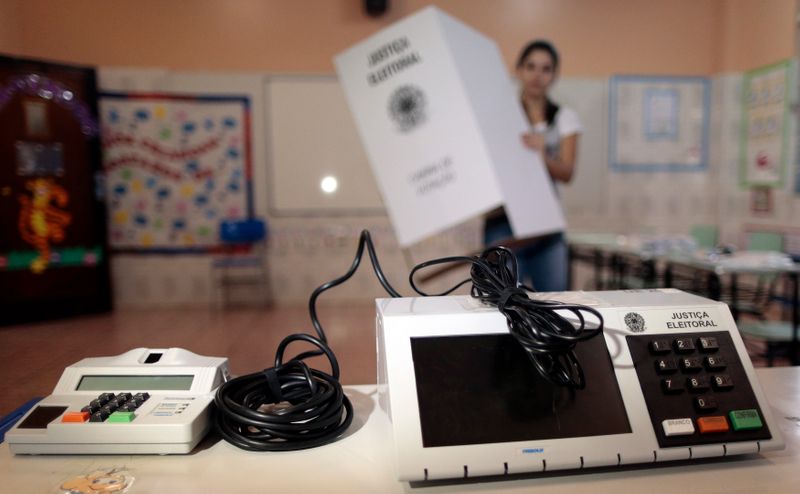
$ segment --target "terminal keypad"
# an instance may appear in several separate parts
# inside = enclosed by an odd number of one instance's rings
[[[627,336],[627,341],[660,447],[686,446],[715,443],[769,439],[771,436],[736,350],[728,332],[689,333]]]
[[[62,422],[74,423],[93,422],[130,422],[134,420],[136,416],[135,412],[150,396],[148,392],[144,392],[133,394],[124,392],[119,394],[109,393],[102,393],[96,398],[91,400],[88,405],[81,408],[80,412],[67,412],[62,418]]]

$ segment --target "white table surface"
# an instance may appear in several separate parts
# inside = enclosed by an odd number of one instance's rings
[[[279,453],[257,453],[242,451],[222,441],[204,441],[191,455],[155,456],[13,456],[5,443],[0,446],[0,493],[41,493],[60,492],[58,486],[67,479],[105,467],[126,467],[135,478],[129,493],[257,493],[456,492],[615,493],[713,493],[800,492],[800,366],[757,370],[758,375],[787,444],[786,450],[761,454],[709,460],[572,472],[554,472],[529,476],[428,484],[400,482],[396,480],[385,415],[378,410],[374,385],[345,387],[354,405],[355,419],[345,437],[333,444],[310,450]]]

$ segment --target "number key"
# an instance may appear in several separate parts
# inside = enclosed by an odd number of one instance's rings
[[[702,359],[697,357],[685,357],[680,360],[682,369],[687,372],[694,372],[702,370]]]
[[[704,391],[709,389],[709,380],[707,376],[697,376],[687,379],[687,384],[690,390],[695,391]]]
[[[719,356],[707,356],[705,359],[705,363],[706,367],[710,370],[714,370],[723,369],[726,367],[726,361],[723,357]]]
[[[675,372],[677,369],[677,365],[675,361],[671,359],[659,359],[655,361],[656,372],[663,374],[667,374]]]
[[[669,353],[671,350],[668,340],[662,339],[657,340],[650,341],[650,347],[651,353],[656,354],[662,354]]]
[[[106,403],[115,396],[114,393],[101,393],[97,398],[102,404]]]
[[[712,396],[703,395],[695,398],[695,404],[698,409],[702,411],[708,411],[715,410],[718,406],[715,398]]]
[[[713,383],[715,388],[719,390],[731,390],[734,386],[733,382],[729,375],[724,374],[720,374],[713,377]]]
[[[719,349],[719,345],[716,337],[709,337],[701,337],[698,339],[701,350],[705,352],[713,352]]]
[[[103,409],[101,409],[96,412],[90,416],[89,421],[92,422],[103,422],[107,419],[110,414],[109,412]]]
[[[665,393],[674,394],[681,393],[684,389],[680,380],[671,378],[667,378],[662,380],[662,388]]]
[[[673,343],[676,352],[681,353],[691,353],[695,350],[695,346],[693,340],[689,337],[682,338],[676,338]]]

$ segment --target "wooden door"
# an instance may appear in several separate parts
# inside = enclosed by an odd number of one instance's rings
[[[111,310],[111,303],[105,213],[102,197],[99,131],[97,121],[97,93],[94,69],[0,56],[0,325]]]

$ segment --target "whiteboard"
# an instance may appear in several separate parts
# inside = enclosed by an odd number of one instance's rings
[[[271,216],[344,216],[385,214],[383,203],[341,87],[334,76],[297,75],[268,77],[265,89],[267,109],[268,189],[269,207]],[[336,177],[338,189],[332,193],[322,192],[321,181],[328,176]]]

